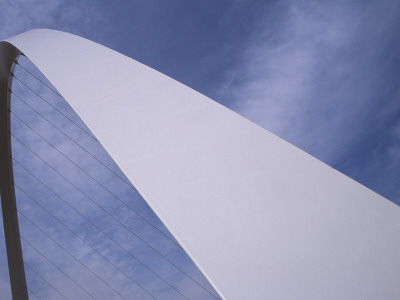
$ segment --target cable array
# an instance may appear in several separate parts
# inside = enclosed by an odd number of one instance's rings
[[[19,120],[14,125],[18,130],[10,133],[17,148],[27,150],[33,160],[29,160],[29,164],[33,164],[37,167],[28,167],[25,159],[18,158],[14,153],[12,159],[19,172],[23,171],[22,177],[28,181],[32,179],[42,187],[71,211],[80,220],[89,226],[79,232],[42,203],[43,192],[30,192],[15,182],[15,187],[23,194],[30,205],[34,205],[49,217],[51,222],[56,222],[66,232],[70,234],[84,245],[90,255],[96,255],[118,274],[124,278],[124,282],[128,282],[151,298],[156,299],[162,298],[159,292],[154,291],[154,287],[144,279],[138,280],[134,271],[141,269],[159,281],[158,289],[175,293],[175,297],[190,299],[190,295],[178,284],[172,280],[179,274],[179,278],[183,279],[202,291],[209,297],[219,299],[211,288],[202,283],[172,259],[149,242],[140,231],[132,229],[110,210],[105,207],[99,200],[67,177],[63,172],[72,172],[78,176],[83,176],[97,186],[102,195],[106,195],[116,209],[122,206],[124,213],[132,213],[131,218],[137,218],[149,226],[146,230],[151,229],[151,237],[156,233],[171,242],[166,250],[173,249],[182,253],[182,249],[178,243],[136,209],[126,202],[109,187],[104,184],[96,177],[87,171],[79,161],[71,157],[71,153],[67,153],[59,143],[51,141],[35,128],[41,122],[47,123],[56,133],[56,140],[63,139],[90,157],[104,170],[125,184],[131,189],[136,192],[132,184],[97,157],[93,152],[88,150],[63,129],[59,127],[35,106],[35,101],[42,101],[66,120],[71,126],[78,128],[99,145],[98,141],[90,131],[81,126],[71,117],[60,109],[44,96],[40,94],[23,80],[24,74],[16,75],[18,71],[24,72],[52,92],[56,96],[63,100],[62,96],[56,90],[18,61],[14,61],[17,67],[11,76],[16,79],[20,87],[31,94],[30,101],[25,100],[21,92],[13,88],[7,91],[36,116],[35,123],[31,124],[25,119],[23,115],[14,109],[10,110],[13,120]],[[59,242],[52,231],[39,225],[20,208],[18,203],[18,214],[33,228],[44,236],[81,267],[105,287],[120,298],[127,299],[133,295],[128,295],[106,280],[104,276],[94,270],[84,259],[76,257],[66,246]],[[65,198],[62,193],[58,192],[36,174],[35,168],[52,172],[52,179],[66,183],[76,196],[90,203],[96,216],[100,213],[107,218],[101,218],[101,223],[112,220],[108,228],[117,228],[111,232],[106,232],[95,217],[90,217]],[[62,169],[54,167],[48,158],[41,154],[25,141],[26,136],[38,137],[40,141],[40,148],[46,148],[51,149],[66,159],[74,169]],[[34,251],[68,279],[90,298],[96,299],[92,291],[83,284],[76,281],[42,251],[21,234],[21,238],[24,246]],[[85,234],[89,229],[103,236],[102,241],[108,241],[115,249],[124,254],[122,258],[100,244],[92,242]],[[55,292],[64,298],[69,299],[37,270],[28,263],[24,262],[28,269],[33,273]],[[144,250],[151,257],[163,263],[157,267],[149,265],[143,254]],[[126,241],[127,232],[134,238],[125,244],[115,237],[121,234],[121,228]],[[127,267],[122,265],[117,261],[130,257],[132,263]],[[28,287],[28,293],[39,299],[39,293]],[[27,128],[29,133],[25,131],[25,137],[16,133],[23,128]],[[168,273],[164,270],[173,270]]]
[[[74,255],[58,242],[53,238],[51,237],[49,233],[48,233],[37,225],[24,214],[20,211],[17,212],[31,224],[41,232],[48,238],[52,241],[59,247],[65,251],[69,256],[73,258],[82,266],[97,278],[122,298],[127,299],[122,295],[114,288],[103,279],[89,267],[83,262],[79,259],[77,259]]]
[[[17,184],[16,187],[20,190],[44,211],[54,218],[57,222],[63,226],[64,228],[75,236],[91,249],[94,252],[100,256],[109,263],[117,270],[133,283],[139,287],[140,288],[141,288],[140,284],[135,281],[137,280],[134,279],[129,275],[117,266],[109,259],[93,246],[86,240],[75,232],[63,222],[49,210],[39,202],[27,193],[20,187]],[[74,210],[79,214],[80,214],[78,211],[73,208],[63,199],[61,200]],[[150,292],[146,290],[144,291],[153,297]],[[34,223],[26,217],[24,218],[27,218],[30,222]],[[82,217],[86,219],[86,217],[82,215]],[[122,295],[120,296],[124,298]],[[38,225],[33,224],[36,226]],[[51,237],[48,238],[52,239]]]
[[[68,300],[60,291],[45,278],[37,271],[28,264],[29,263],[24,262],[25,267],[27,267],[31,271],[37,275],[35,276],[37,276],[42,279],[42,280],[62,297]],[[29,288],[28,286],[28,290],[31,291]],[[36,294],[35,295],[38,297]]]

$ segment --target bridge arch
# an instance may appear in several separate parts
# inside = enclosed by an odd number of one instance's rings
[[[366,295],[387,295],[400,296],[400,286],[397,281],[400,268],[400,259],[394,260],[400,252],[400,212],[399,207],[244,118],[184,85],[142,64],[103,46],[70,34],[53,30],[42,29],[25,32],[0,43],[1,77],[1,193],[6,232],[13,232],[7,245],[16,263],[22,259],[18,253],[18,219],[8,213],[15,208],[15,198],[13,190],[8,108],[10,100],[8,92],[13,61],[21,52],[30,59],[68,102],[89,128],[132,183],[223,298],[230,299],[356,298]],[[14,299],[24,299],[23,279],[14,279],[18,287]],[[13,268],[16,278],[23,273],[23,267]]]

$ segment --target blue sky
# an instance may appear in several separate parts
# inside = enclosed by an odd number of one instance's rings
[[[52,28],[79,35],[109,47],[170,76],[241,114],[394,202],[400,205],[400,87],[399,83],[400,73],[400,2],[393,1],[182,1],[18,1],[6,0],[0,13],[0,39],[34,28]],[[107,162],[106,155],[81,134],[79,129],[63,125],[69,132]],[[120,198],[134,197],[115,181],[110,187],[121,193]],[[43,133],[57,139],[48,125],[38,125]],[[30,120],[25,106],[17,103],[15,107]],[[59,154],[50,152],[49,157],[55,163],[60,162]],[[107,171],[100,171],[88,165],[92,173],[107,176]],[[65,144],[59,147],[67,151],[78,151]],[[152,221],[157,222],[153,215],[140,205]],[[34,161],[27,154],[20,156],[28,162]],[[4,281],[0,281],[0,290],[7,290]],[[67,188],[59,193],[67,194],[73,191]],[[30,143],[39,142],[24,135]],[[37,165],[35,171],[40,172],[43,166]],[[79,218],[71,213],[68,219]],[[71,171],[71,178],[77,175],[76,171]],[[64,104],[54,101],[61,109]],[[43,106],[43,113],[51,113]],[[27,211],[32,211],[27,200]],[[72,251],[83,249],[78,245]],[[3,252],[1,266],[5,264]],[[69,163],[61,162],[60,168]],[[28,179],[21,175],[21,182]],[[51,185],[58,185],[55,178]],[[115,255],[122,260],[127,257]],[[40,196],[45,191],[36,191]],[[45,88],[38,86],[45,94]],[[184,261],[184,267],[191,263]],[[121,218],[129,218],[122,213]]]

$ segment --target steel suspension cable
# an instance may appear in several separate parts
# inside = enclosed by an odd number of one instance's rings
[[[82,266],[86,269],[97,278],[110,288],[122,298],[126,300],[126,298],[122,295],[109,284],[103,280],[100,276],[93,271],[78,258],[76,257],[69,251],[59,243],[46,232],[37,225],[32,221],[23,213],[20,211],[17,212],[28,221],[52,241],[59,247],[62,249],[70,256]]]
[[[113,170],[108,166],[105,164],[89,151],[83,147],[72,138],[68,135],[62,130],[60,129],[51,122],[45,118],[43,118],[52,125],[60,132],[66,137],[70,140],[85,152],[93,158],[104,167],[107,169],[116,176],[118,177],[128,185],[132,188],[134,188],[131,184]],[[38,95],[35,91],[32,90],[33,92],[41,98],[43,99],[42,97]],[[10,74],[15,78],[17,78],[11,72]],[[9,91],[9,92],[13,92],[10,88]]]
[[[54,89],[49,85],[42,80],[37,76],[30,71],[16,60],[14,60],[14,63],[18,65],[33,77],[39,81],[49,89],[55,93],[56,94],[63,99],[62,95],[57,91]]]
[[[154,228],[175,244],[180,247],[177,243],[168,236],[144,217],[133,209],[110,190],[83,169],[39,134],[18,116],[14,113],[12,114],[31,129],[44,140],[77,167],[104,189],[112,195],[131,211],[132,211],[141,218],[148,224]],[[159,255],[169,263],[193,281],[212,296],[217,299],[219,299],[200,283],[184,271],[174,263],[149,244],[134,232],[132,231],[111,214],[104,209],[96,202],[92,200],[93,204],[94,203],[108,215],[111,217],[132,234],[135,236]],[[38,114],[38,115],[49,123],[60,132],[92,157],[116,176],[132,188],[135,189],[130,183],[125,180],[83,147],[63,131],[56,126],[43,115],[11,90],[8,90],[27,106]],[[60,111],[50,103],[28,86],[13,74],[10,74],[40,98],[51,106],[71,122],[84,131],[91,137],[95,139],[92,135],[82,128],[71,119]],[[47,87],[55,91],[16,61],[16,63],[19,65],[26,71]],[[24,144],[28,149],[46,163],[46,162]],[[90,198],[79,189],[78,189],[85,197]],[[59,173],[59,172],[49,165],[55,172]],[[186,298],[183,294],[176,290],[179,293]],[[59,96],[63,99],[61,95],[56,92]],[[20,143],[21,141],[14,136]],[[172,286],[166,282],[168,285]],[[68,180],[64,177],[65,180]]]
[[[119,243],[116,242],[110,235],[106,233],[92,221],[72,206],[67,202],[47,185],[37,177],[30,171],[22,165],[19,161],[14,158],[11,158],[27,172],[50,191],[52,193],[79,214],[89,223],[93,226],[100,232],[103,234],[122,250],[127,254],[133,258],[149,271],[175,291],[180,294],[186,299],[189,299],[179,291],[167,281],[150,268],[143,262],[140,260],[133,254]]]
[[[110,168],[101,161],[94,155],[88,151],[72,138],[50,121],[44,116],[25,101],[9,88],[9,92],[16,96],[16,97],[32,110],[38,114],[42,118],[52,126],[73,142],[75,144],[87,153],[121,180],[131,188],[137,191],[132,185],[123,178],[117,174]],[[84,172],[115,197],[129,209],[133,211],[137,215],[141,218],[147,223],[153,227],[174,243],[180,246],[176,241],[172,239],[145,218],[140,214],[128,205],[108,189],[92,176],[84,170],[81,170]],[[82,169],[77,164],[70,159],[66,157],[68,159],[79,168]],[[66,156],[62,152],[52,145],[54,148],[64,156]],[[24,121],[19,118],[26,125],[27,125]],[[34,132],[40,136],[35,130]],[[19,79],[13,75],[15,78]],[[42,96],[36,94],[40,97]]]
[[[33,201],[42,209],[47,213],[53,217],[56,221],[64,227],[70,232],[83,242],[89,247],[96,253],[102,257],[107,261],[117,270],[122,274],[128,279],[140,288],[142,288],[138,282],[129,275],[116,266],[115,264],[91,245],[86,240],[76,233],[71,229],[63,222],[46,208],[36,200],[24,190],[19,186],[16,184],[14,185]],[[154,298],[151,294],[150,296]],[[64,199],[64,203],[66,202]]]
[[[16,96],[17,98],[18,99],[33,111],[37,114],[48,123],[52,126],[58,131],[60,132],[75,144],[80,148],[90,155],[92,157],[101,164],[107,168],[109,167],[107,166],[90,152],[88,151],[70,136],[64,132],[64,131],[59,128],[42,114],[30,105],[27,102],[17,95],[10,89],[9,88],[9,92]],[[136,191],[132,185],[128,183],[130,187],[134,189]],[[113,171],[114,175],[119,176],[114,172]],[[122,177],[119,177],[123,180],[127,183]],[[111,169],[108,170],[112,171]],[[89,173],[88,176],[90,176]]]
[[[10,75],[16,79],[23,85],[32,92],[43,101],[46,103],[72,123],[77,127],[87,134],[90,137],[94,140],[98,142],[99,142],[92,134],[78,124],[67,115],[60,110],[47,100],[30,87],[25,83],[18,77],[13,73],[10,73]],[[16,96],[21,99],[21,98],[14,94]],[[11,92],[12,92],[10,89],[8,90]]]
[[[21,235],[21,239],[33,249],[41,256],[58,270],[71,280],[73,282],[83,291],[89,296],[94,299],[96,299],[93,295],[78,283],[70,276],[67,274],[59,267],[53,262],[49,259],[48,259],[46,255],[45,255],[28,241],[25,237]]]
[[[41,157],[31,149],[28,146],[13,135],[12,136],[24,146],[32,153],[61,177],[69,183],[83,195],[87,198],[98,207],[106,214],[116,221],[119,224],[143,243],[151,249],[167,262],[178,270],[187,277],[212,296],[217,299],[208,289],[195,279],[187,273],[172,261],[152,246],[140,236],[135,232],[134,232],[124,224],[117,218],[111,214],[105,209],[97,202],[95,201],[88,195],[80,189],[68,179],[53,167],[49,164]]]
[[[24,262],[24,265],[34,273],[51,287],[61,296],[65,299],[67,300],[69,299],[65,296],[55,287],[46,279],[38,272],[29,265],[28,263]]]
[[[12,114],[24,124],[49,145],[69,161],[97,183],[112,195],[128,209],[130,210],[143,220],[145,222],[152,227],[158,231],[164,236],[172,242],[178,246],[181,247],[176,241],[172,239],[162,231],[155,225],[153,224],[142,215],[117,196],[102,184],[86,171],[59,149],[34,129],[20,117],[12,111],[9,112]],[[12,133],[11,135],[18,140]],[[26,148],[30,149],[29,147]]]
[[[69,207],[77,213],[95,228],[104,235],[112,242],[118,247],[123,250],[125,250],[107,234],[101,229],[92,221],[87,217],[80,212],[54,191],[47,185],[37,177],[30,171],[14,158],[12,158],[15,162],[40,183],[48,190],[63,202]],[[136,281],[129,276],[129,277],[136,285],[142,289],[153,298],[158,299],[153,295],[145,288]]]
[[[27,288],[28,292],[29,292],[35,296],[36,298],[41,299],[41,297],[40,297],[32,290],[27,286]],[[4,232],[0,232],[0,238],[4,239],[5,237],[3,233]],[[28,267],[29,268],[31,268],[27,266],[26,262],[24,262],[24,265]],[[48,284],[51,286],[48,282],[43,279],[41,280],[43,280]]]
[[[28,292],[29,293],[30,293],[34,295],[37,299],[41,300],[41,297],[40,297],[33,291],[28,287],[27,286]]]

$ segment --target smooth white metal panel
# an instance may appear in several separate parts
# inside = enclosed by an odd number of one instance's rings
[[[111,156],[213,285],[221,296],[227,299],[400,299],[400,208],[377,194],[230,110],[176,81],[144,65],[114,51],[90,41],[67,33],[42,29],[27,32],[7,40],[25,54],[46,76],[92,131]]]

